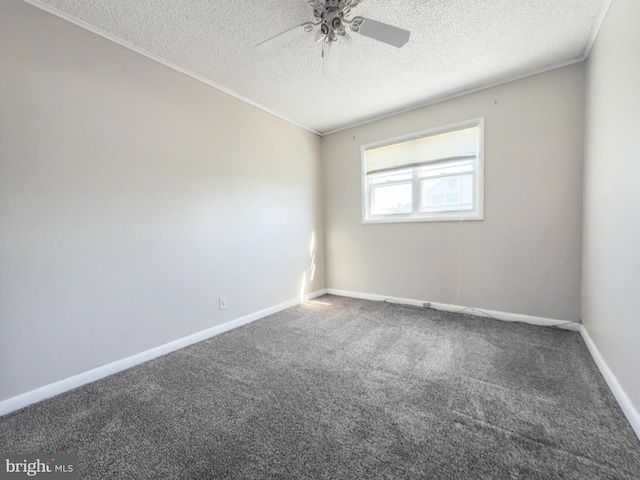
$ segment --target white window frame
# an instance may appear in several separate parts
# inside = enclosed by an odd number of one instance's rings
[[[407,135],[392,138],[368,144],[361,146],[361,190],[362,212],[362,223],[366,224],[373,223],[396,223],[473,220],[484,220],[484,117],[473,119]],[[477,155],[473,163],[474,167],[473,184],[474,189],[473,196],[473,210],[419,213],[417,208],[418,196],[416,174],[413,180],[413,212],[401,214],[373,215],[369,213],[371,196],[367,187],[366,168],[366,160],[365,155],[367,150],[393,145],[463,129],[478,126],[478,138]],[[435,159],[426,163],[437,163],[446,159]],[[410,168],[410,164],[403,168]],[[404,167],[400,165],[398,169]]]

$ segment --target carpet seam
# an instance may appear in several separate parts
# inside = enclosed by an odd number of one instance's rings
[[[584,454],[572,451],[557,445],[539,440],[509,429],[482,420],[478,418],[455,409],[454,408],[453,412],[469,419],[476,423],[492,429],[507,433],[519,438],[530,441],[539,445],[553,448],[565,453],[582,459],[588,462],[599,466],[614,474],[618,474],[614,466],[610,466],[599,462],[584,455]]]

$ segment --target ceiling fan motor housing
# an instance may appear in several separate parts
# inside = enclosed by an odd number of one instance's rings
[[[324,20],[326,16],[326,11],[323,7],[317,6],[316,5],[313,9],[313,14],[316,19],[320,21]]]
[[[323,4],[321,5],[316,4],[313,9],[313,14],[317,21],[321,22],[320,29],[321,33],[325,35],[328,41],[334,41],[346,33],[344,25],[345,5],[345,0],[325,0]]]

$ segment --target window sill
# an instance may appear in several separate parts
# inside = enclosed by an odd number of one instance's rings
[[[474,212],[462,213],[464,214],[456,213],[431,214],[421,215],[403,215],[383,216],[374,217],[372,216],[363,218],[362,223],[365,224],[402,223],[427,222],[445,222],[468,221],[480,221],[484,220],[484,216],[482,213]]]

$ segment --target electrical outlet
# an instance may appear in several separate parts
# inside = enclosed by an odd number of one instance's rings
[[[219,297],[219,309],[222,310],[226,309],[227,307],[227,298],[225,297]]]

